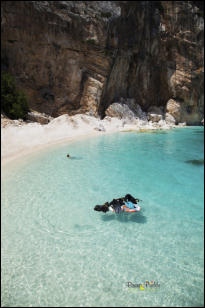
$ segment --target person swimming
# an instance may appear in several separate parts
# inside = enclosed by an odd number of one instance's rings
[[[133,203],[138,203],[139,201],[143,201],[141,200],[136,198],[135,199],[132,195],[128,194],[123,198],[127,203],[129,201]]]
[[[105,204],[101,205],[96,205],[94,209],[96,211],[101,211],[105,213],[108,211],[109,211],[109,204],[107,201]]]

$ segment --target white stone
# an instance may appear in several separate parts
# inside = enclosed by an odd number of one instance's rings
[[[181,123],[178,123],[178,126],[180,127],[184,127],[188,124],[185,122]]]
[[[106,131],[104,126],[101,124],[100,123],[98,127],[94,127],[94,130],[101,131]]]
[[[165,115],[165,120],[167,124],[175,125],[176,124],[176,120],[175,119],[171,114],[167,113]]]

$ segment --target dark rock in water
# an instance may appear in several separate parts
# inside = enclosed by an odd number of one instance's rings
[[[201,159],[197,160],[187,160],[186,163],[190,163],[194,165],[203,165],[204,163],[204,159]]]

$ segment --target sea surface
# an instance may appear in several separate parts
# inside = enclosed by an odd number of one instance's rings
[[[7,307],[53,307],[80,307],[84,306],[95,307],[154,307],[159,306],[200,307],[204,305],[204,141],[204,127],[190,127],[150,133],[118,133],[90,138],[80,141],[50,148],[19,160],[13,161],[2,169],[2,228],[2,306]],[[142,211],[137,214],[121,214],[97,212],[93,210],[94,206],[122,196],[128,193],[139,198]],[[149,283],[146,288],[144,283],[147,279]],[[68,152],[72,158],[65,157]]]

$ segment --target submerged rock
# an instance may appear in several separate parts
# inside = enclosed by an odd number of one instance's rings
[[[203,165],[204,163],[204,159],[201,159],[197,160],[187,160],[186,163],[189,163],[195,165]]]

